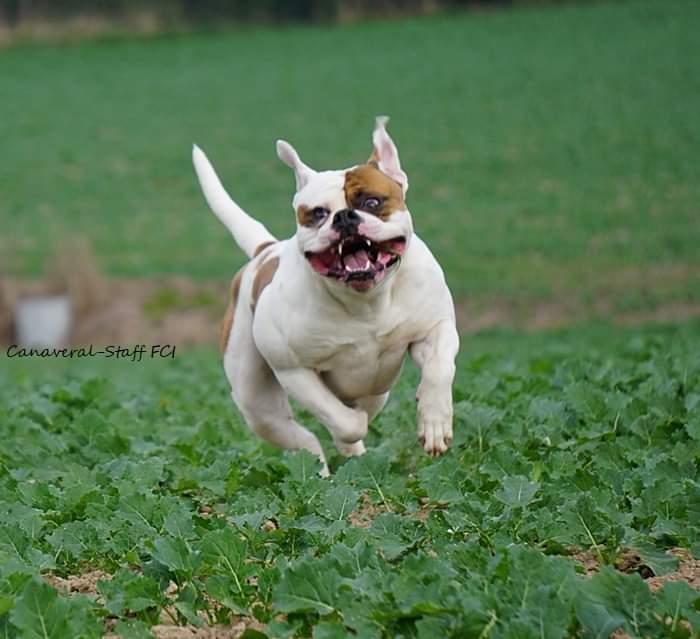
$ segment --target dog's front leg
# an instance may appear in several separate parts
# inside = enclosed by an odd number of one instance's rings
[[[417,405],[417,432],[419,440],[429,455],[436,456],[446,452],[453,437],[453,425],[452,386],[455,373],[455,358],[459,348],[459,339],[454,322],[445,319],[432,328],[423,340],[410,344],[410,355],[421,371],[421,379],[416,393]]]
[[[314,370],[299,368],[298,369],[276,370],[275,373],[280,383],[291,396],[305,408],[311,412],[328,428],[341,451],[356,451],[343,454],[357,454],[365,449],[361,445],[361,440],[367,435],[368,417],[364,411],[348,407],[333,394]]]

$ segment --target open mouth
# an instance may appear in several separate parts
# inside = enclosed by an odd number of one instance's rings
[[[376,242],[361,235],[353,235],[342,239],[323,251],[315,253],[307,252],[306,257],[314,270],[321,275],[334,278],[345,283],[357,290],[367,290],[379,282],[390,268],[399,262],[405,250],[406,242],[405,237],[399,237],[381,242]]]

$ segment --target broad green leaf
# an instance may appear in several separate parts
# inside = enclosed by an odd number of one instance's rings
[[[201,562],[201,559],[198,552],[192,549],[186,541],[181,538],[162,537],[155,540],[153,544],[154,548],[153,554],[153,558],[175,572],[180,572],[186,575],[192,575]]]
[[[590,383],[581,381],[573,384],[566,388],[566,396],[574,410],[583,418],[588,422],[601,420],[605,418],[606,412],[606,406],[603,394]]]
[[[638,575],[625,575],[605,566],[602,570],[588,581],[581,584],[580,593],[576,600],[576,612],[579,620],[589,637],[607,637],[613,631],[624,626],[629,631],[636,636],[653,636],[660,632],[660,626],[653,613],[653,598],[647,586]]]
[[[453,636],[450,634],[453,616],[444,615],[446,616],[431,616],[419,618],[416,622],[416,635],[417,639],[435,639],[439,637],[446,637]]]
[[[700,441],[700,415],[697,411],[690,415],[687,422],[685,427],[690,437],[697,442]]]
[[[204,586],[206,593],[215,601],[236,613],[243,615],[248,613],[247,607],[248,597],[244,582],[240,573],[233,573],[230,575],[217,574],[211,576],[206,579]]]
[[[232,527],[227,526],[219,530],[208,533],[204,536],[201,542],[202,559],[212,566],[217,566],[226,572],[233,574],[239,573],[243,568],[247,553],[247,544]]]
[[[347,639],[349,634],[348,631],[343,624],[333,621],[323,621],[314,626],[313,635],[313,639]]]
[[[512,507],[525,507],[531,502],[540,487],[540,484],[528,481],[527,477],[517,476],[510,476],[503,479],[502,488],[493,494],[498,500]]]
[[[651,568],[655,575],[664,575],[674,571],[678,565],[678,559],[672,555],[655,547],[650,544],[641,543],[636,545],[635,548],[643,562]]]
[[[10,621],[19,631],[21,637],[28,639],[89,639],[101,637],[101,628],[84,598],[75,598],[70,600],[59,597],[57,592],[47,584],[32,580],[26,586],[19,597],[15,600],[15,604],[10,613]]]
[[[348,577],[356,577],[364,570],[368,568],[376,568],[379,564],[376,552],[365,540],[357,542],[352,548],[344,543],[338,543],[332,546],[327,556],[332,558],[341,571],[342,575]]]
[[[12,607],[14,603],[14,598],[10,596],[4,595],[0,595],[0,616],[1,616],[8,612]]]
[[[151,577],[134,573],[124,568],[117,571],[111,580],[103,580],[98,582],[98,590],[105,600],[105,606],[112,615],[119,616],[127,611],[137,613],[151,609],[160,608],[164,603],[164,598],[157,582]]]
[[[11,623],[9,619],[9,615],[0,616],[0,639],[16,639],[17,635],[17,632],[15,628]]]
[[[370,532],[376,546],[382,553],[387,560],[393,560],[397,558],[418,541],[420,529],[416,524],[405,520],[394,513],[383,513],[374,520],[370,528]]]
[[[282,574],[278,585],[275,589],[273,595],[273,605],[277,611],[284,613],[314,611],[322,615],[326,615],[336,610],[336,603],[342,595],[339,591],[342,582],[341,578],[333,564],[326,560],[315,560],[309,557],[302,560],[292,567],[287,568]]]
[[[350,513],[355,509],[358,501],[358,492],[349,486],[345,485],[341,485],[333,488],[326,492],[323,499],[323,511],[325,516],[332,520],[341,521],[345,520]]]
[[[194,525],[192,519],[192,513],[182,508],[167,515],[164,521],[163,527],[170,535],[184,539],[188,539],[192,538],[194,531]]]
[[[290,474],[290,478],[298,482],[302,483],[314,478],[318,478],[321,467],[321,463],[317,456],[305,450],[301,450],[286,454],[286,461]]]
[[[700,591],[690,587],[685,581],[670,581],[665,583],[656,596],[656,609],[661,616],[666,619],[670,629],[674,632],[683,627],[683,621],[687,622],[691,628],[700,629]]]
[[[458,501],[463,498],[462,492],[460,486],[461,465],[459,461],[454,458],[444,460],[448,463],[444,463],[440,464],[434,463],[420,469],[418,473],[418,477],[421,488],[424,489],[430,501],[434,503],[448,503]]]
[[[75,559],[80,559],[86,556],[97,553],[101,548],[100,540],[97,532],[92,524],[87,521],[72,521],[63,524],[47,537],[47,541],[57,553],[66,553],[70,555]]]

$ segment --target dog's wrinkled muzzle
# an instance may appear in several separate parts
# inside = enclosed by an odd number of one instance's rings
[[[343,239],[357,234],[359,226],[362,221],[362,217],[354,210],[346,208],[338,211],[335,213],[332,224],[332,229],[338,233],[341,239]]]

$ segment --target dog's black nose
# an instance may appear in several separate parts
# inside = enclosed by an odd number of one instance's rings
[[[332,224],[332,228],[338,232],[343,236],[355,234],[362,219],[360,215],[355,211],[351,209],[342,209],[335,213]]]

